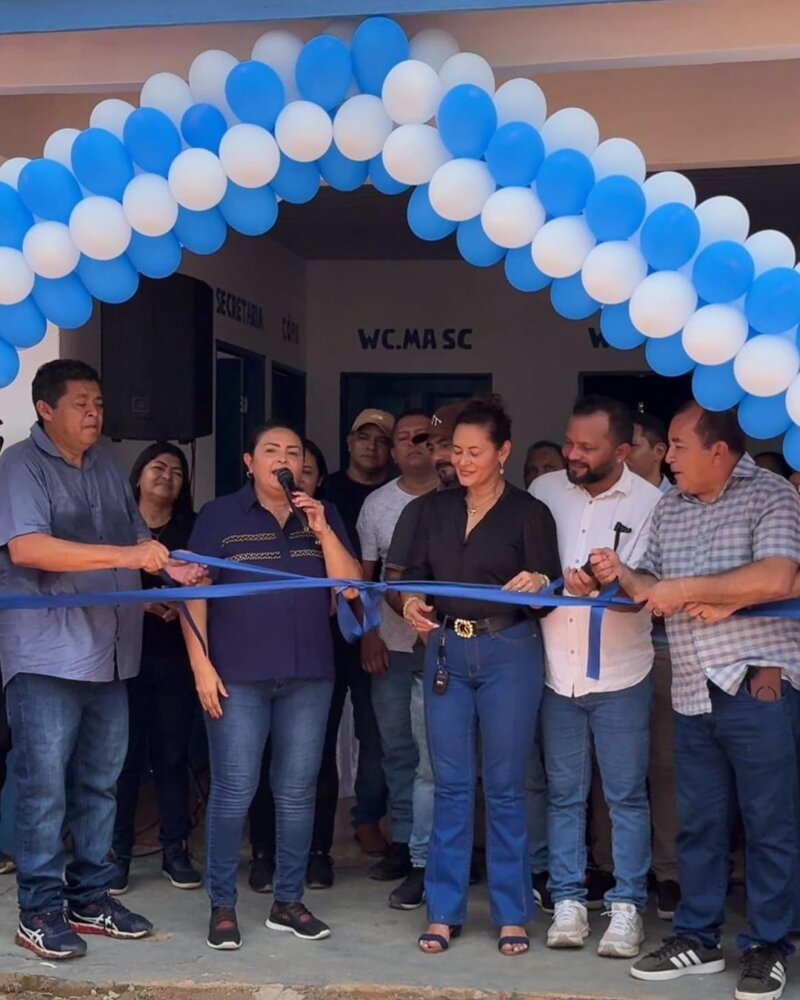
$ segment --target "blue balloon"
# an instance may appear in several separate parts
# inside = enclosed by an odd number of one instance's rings
[[[783,454],[790,466],[795,470],[800,470],[800,427],[795,425],[789,428],[785,435],[783,443]]]
[[[7,184],[0,181],[0,246],[4,246],[21,249],[25,235],[34,222],[32,214],[25,205],[16,190]]]
[[[554,217],[577,214],[583,211],[588,196],[594,184],[594,170],[590,161],[584,154],[572,149],[560,149],[545,157],[537,176],[537,194],[548,214]]]
[[[489,267],[495,264],[505,256],[506,250],[490,240],[483,229],[480,216],[460,223],[457,228],[456,239],[458,249],[464,259],[473,266],[482,267]]]
[[[180,130],[184,139],[189,146],[207,149],[216,155],[219,151],[221,141],[228,128],[227,122],[219,109],[210,104],[202,103],[190,106],[184,113],[181,119]]]
[[[182,259],[182,249],[178,240],[172,232],[156,237],[144,236],[134,230],[126,253],[134,267],[144,276],[156,279],[168,277],[177,271]]]
[[[550,295],[552,306],[559,315],[571,320],[581,320],[592,316],[600,307],[600,303],[595,300],[586,292],[581,280],[580,272],[569,277],[554,279],[550,289]]]
[[[117,304],[127,301],[137,292],[139,284],[139,274],[125,253],[112,260],[101,261],[82,255],[77,266],[77,273],[89,293],[96,299],[104,303]]]
[[[786,393],[781,393],[770,397],[760,397],[745,395],[739,406],[738,413],[739,423],[747,435],[758,440],[765,440],[781,435],[793,424],[786,408]]]
[[[586,222],[600,241],[626,240],[636,232],[645,217],[646,205],[645,196],[641,186],[630,177],[619,175],[611,175],[600,180],[589,192],[585,206]]]
[[[700,238],[700,224],[694,211],[686,205],[679,203],[668,203],[657,208],[645,220],[641,233],[641,250],[648,264],[655,270],[675,270],[686,264],[696,252]]]
[[[371,17],[361,23],[354,33],[351,46],[353,71],[361,92],[380,96],[385,78],[393,67],[409,58],[409,44],[403,29],[392,19],[385,17]]]
[[[293,160],[285,155],[281,155],[279,169],[271,184],[273,191],[287,202],[293,204],[303,204],[308,202],[316,196],[320,186],[320,175],[316,163],[306,163]]]
[[[244,235],[255,236],[264,234],[274,226],[278,216],[278,204],[274,194],[269,186],[252,189],[244,188],[229,181],[225,194],[218,208],[229,226]]]
[[[630,318],[629,300],[618,304],[606,305],[602,309],[600,319],[600,329],[604,339],[611,347],[622,350],[630,350],[640,347],[648,339],[636,329]]]
[[[0,388],[3,388],[11,384],[18,375],[20,368],[20,362],[18,354],[15,348],[0,338]]]
[[[46,159],[37,159],[31,161],[22,168],[18,180],[18,193],[24,204],[32,214],[40,219],[68,223],[71,212],[83,196],[77,181],[71,172],[59,162]]]
[[[497,126],[497,112],[492,98],[481,88],[472,84],[462,84],[454,87],[445,94],[438,108],[437,121],[441,138],[444,144],[454,156],[478,159],[485,153]]]
[[[739,403],[747,395],[734,376],[734,362],[730,361],[723,364],[710,366],[698,365],[693,372],[692,383],[693,396],[700,406],[708,410],[719,412],[729,409]]]
[[[259,61],[250,60],[239,63],[228,74],[225,85],[225,95],[228,103],[233,111],[242,122],[257,124],[269,130],[273,129],[278,116],[285,103],[285,88],[281,79],[273,68]]]
[[[302,97],[319,105],[328,111],[335,108],[345,100],[349,90],[353,74],[352,60],[349,48],[338,38],[331,35],[323,34],[313,38],[305,44],[299,55],[295,69],[295,77],[298,89]]]
[[[174,230],[175,235],[182,245],[191,252],[200,255],[209,255],[218,251],[223,245],[227,236],[227,228],[224,218],[218,209],[214,208],[204,211],[193,211],[180,207]]]
[[[441,240],[453,233],[457,229],[457,224],[438,215],[431,205],[429,198],[429,184],[424,184],[417,187],[412,194],[407,205],[407,218],[410,229],[420,239],[431,242]]]
[[[37,276],[35,280],[32,295],[34,302],[43,315],[57,326],[66,329],[72,329],[82,326],[90,319],[93,309],[92,298],[76,273],[74,272],[60,279],[47,279]]]
[[[533,262],[530,244],[522,247],[509,250],[504,261],[504,268],[507,280],[516,289],[523,292],[536,292],[548,286],[552,280],[550,276],[544,274]]]
[[[800,323],[800,274],[790,267],[772,268],[755,279],[746,297],[745,310],[749,324],[761,333],[781,333]]]
[[[406,191],[408,186],[396,180],[387,172],[382,159],[382,154],[379,154],[369,161],[369,176],[374,188],[382,194],[391,196],[400,194]]]
[[[675,377],[686,374],[695,367],[695,361],[689,357],[683,347],[681,332],[665,338],[648,338],[645,348],[645,356],[648,363],[653,370],[662,376]]]
[[[692,271],[692,278],[699,297],[707,303],[730,303],[746,293],[753,281],[755,270],[753,259],[747,249],[739,243],[723,240],[711,244],[703,249],[696,258]]]
[[[499,127],[491,138],[485,156],[487,165],[499,186],[529,186],[536,177],[544,159],[544,144],[538,131],[531,125],[521,122],[512,122]]]
[[[181,138],[175,125],[168,116],[156,108],[138,108],[131,113],[126,120],[123,132],[124,142],[132,159],[142,170],[166,177],[173,161],[182,149]]]
[[[13,305],[0,305],[0,338],[19,349],[24,349],[34,346],[42,341],[46,333],[46,320],[30,296],[21,302]]]
[[[366,182],[368,171],[368,161],[358,162],[345,157],[333,142],[326,152],[317,162],[321,174],[331,188],[345,192],[355,191]]]
[[[121,201],[125,188],[134,175],[133,165],[125,145],[112,133],[100,128],[88,128],[76,137],[71,150],[71,160],[73,172],[81,185],[93,194],[106,196]]]

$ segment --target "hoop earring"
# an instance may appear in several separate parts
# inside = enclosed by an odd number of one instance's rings
[[[500,475],[503,476],[504,476],[504,466],[502,463],[500,466]]]

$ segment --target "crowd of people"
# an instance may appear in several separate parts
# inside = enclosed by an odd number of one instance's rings
[[[44,364],[32,382],[36,420],[29,438],[0,455],[0,579],[3,591],[32,599],[31,609],[0,608],[0,788],[12,739],[16,795],[13,859],[0,855],[0,874],[17,870],[19,915],[16,942],[48,960],[81,956],[89,933],[127,939],[148,936],[153,925],[119,901],[130,881],[140,781],[152,769],[160,823],[163,875],[179,890],[207,888],[211,906],[207,945],[231,951],[243,943],[236,908],[242,841],[249,825],[251,890],[274,896],[265,925],[309,941],[327,938],[332,929],[305,906],[304,890],[334,886],[332,848],[339,790],[337,736],[348,692],[359,749],[351,823],[373,879],[394,883],[387,903],[403,911],[427,905],[428,925],[417,941],[425,955],[444,953],[465,926],[469,885],[485,874],[500,954],[519,957],[531,947],[526,926],[539,908],[551,917],[545,943],[553,949],[582,948],[591,932],[588,910],[603,909],[607,918],[597,954],[632,960],[631,976],[657,982],[726,968],[721,939],[733,848],[743,843],[748,930],[736,940],[741,954],[736,1000],[778,1000],[785,988],[791,933],[800,927],[800,824],[797,765],[800,742],[800,623],[768,605],[800,594],[800,497],[787,469],[771,451],[751,458],[734,414],[681,406],[669,425],[601,396],[578,398],[564,427],[563,445],[539,439],[526,450],[523,489],[507,481],[512,424],[498,397],[449,403],[434,412],[363,410],[347,434],[348,466],[330,476],[321,450],[280,419],[259,426],[244,454],[246,485],[194,512],[185,453],[167,442],[145,447],[126,478],[99,444],[103,411],[100,377],[84,363],[64,360]],[[260,591],[215,601],[213,587],[253,582],[246,564],[309,578],[384,582],[379,627],[348,644],[337,625],[337,599],[367,625],[358,587]],[[203,873],[190,854],[189,756],[195,721],[202,713],[209,770]],[[658,916],[674,925],[663,945],[642,956],[643,916],[652,888]],[[169,600],[174,585],[204,588],[182,605]],[[598,616],[591,602],[602,594],[623,597]],[[147,589],[145,603],[120,602],[116,593]],[[180,560],[182,550],[210,561]]]

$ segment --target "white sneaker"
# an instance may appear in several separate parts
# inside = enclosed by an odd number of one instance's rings
[[[611,918],[608,927],[599,943],[597,951],[599,955],[607,957],[626,958],[636,957],[639,953],[641,944],[645,938],[642,919],[633,904],[620,902],[614,902],[607,914]]]
[[[582,903],[574,900],[562,900],[555,903],[554,917],[547,933],[547,946],[551,948],[581,948],[590,933],[586,906]]]

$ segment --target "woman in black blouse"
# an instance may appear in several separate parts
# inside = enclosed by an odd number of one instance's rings
[[[521,954],[529,949],[525,925],[535,913],[527,850],[525,779],[543,684],[543,657],[535,609],[474,599],[435,597],[430,604],[419,594],[404,597],[403,617],[426,639],[425,688],[427,732],[436,785],[434,819],[425,877],[429,929],[418,941],[426,954],[444,951],[465,920],[471,851],[478,726],[481,734],[483,787],[486,802],[488,879],[492,921],[499,927],[499,949],[506,955]],[[510,420],[497,401],[476,401],[468,404],[458,417],[453,440],[453,462],[461,488],[428,495],[422,507],[412,563],[404,578],[498,585],[505,589],[535,594],[560,573],[555,527],[547,507],[504,480],[502,471],[510,453]]]

